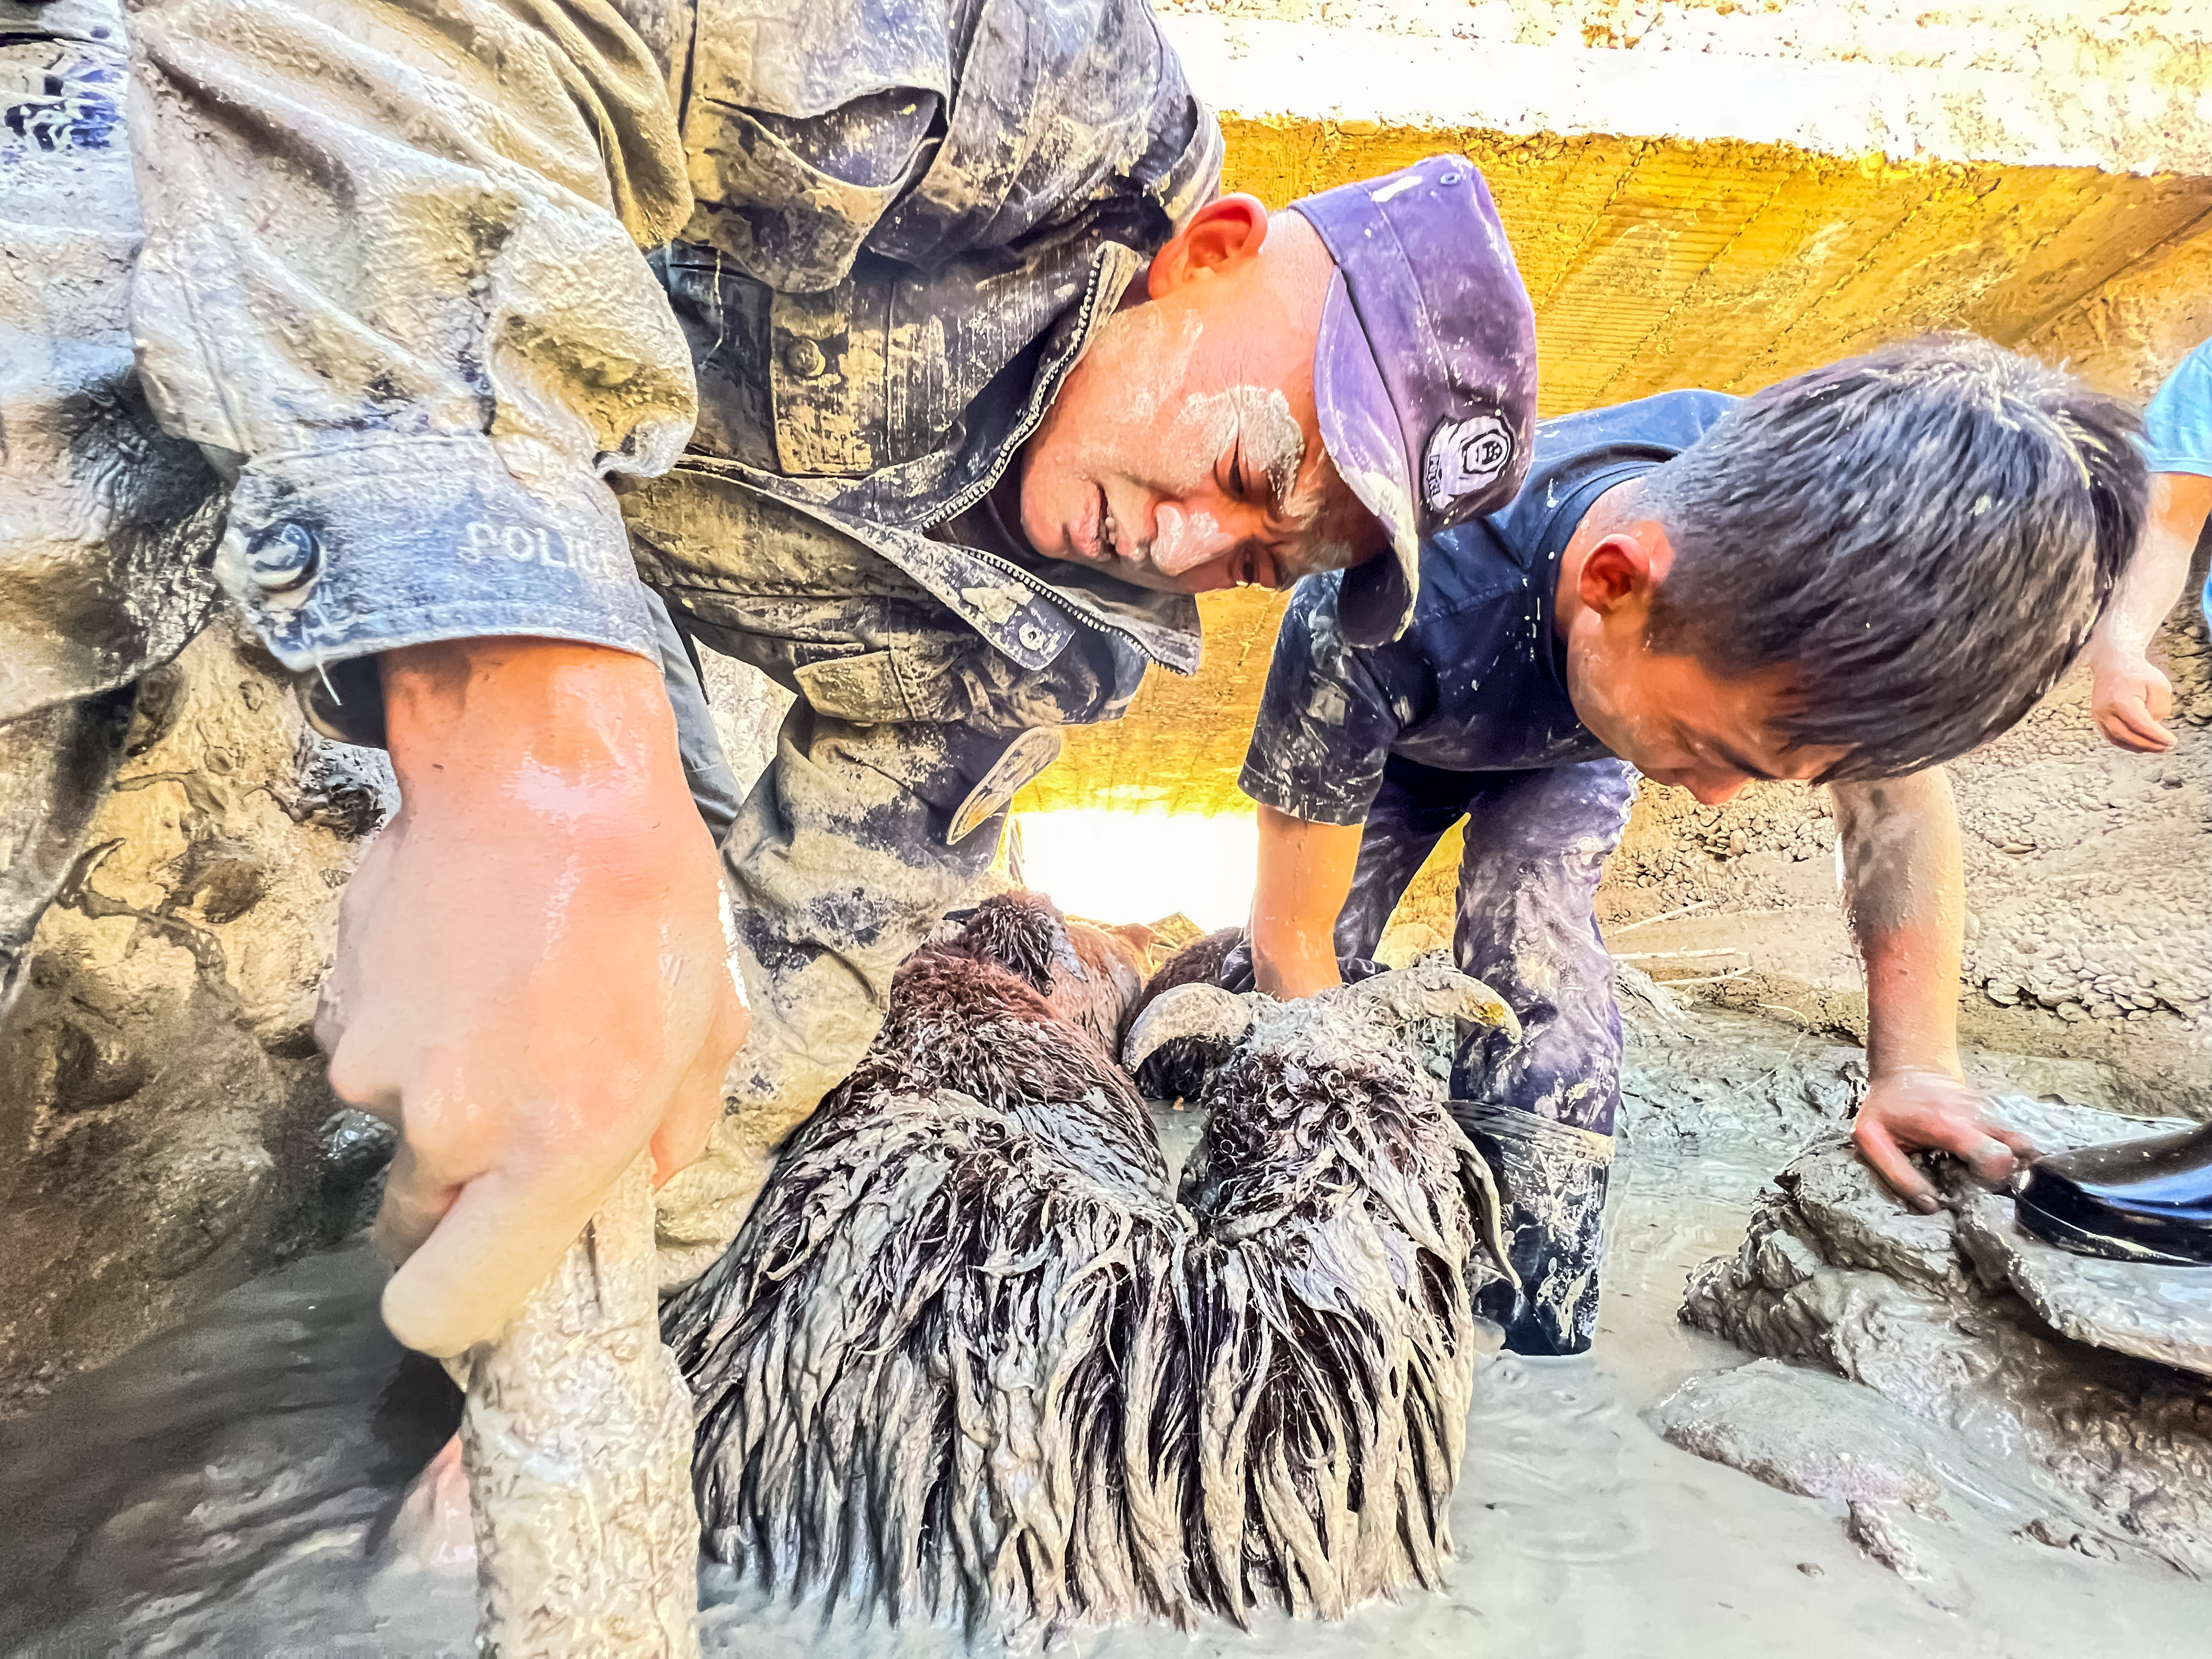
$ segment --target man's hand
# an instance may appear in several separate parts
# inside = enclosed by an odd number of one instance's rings
[[[404,1132],[375,1229],[379,1248],[399,1267],[382,1300],[386,1324],[408,1346],[445,1357],[498,1335],[574,1240],[613,1182],[649,1145],[661,1180],[697,1156],[720,1110],[723,1077],[747,1024],[726,961],[717,854],[685,788],[671,711],[656,665],[617,651],[552,641],[495,638],[411,647],[384,658],[387,732],[404,803],[354,875],[341,915],[338,951],[317,1024],[337,1095],[397,1124]]]
[[[2172,685],[2166,676],[2141,654],[2107,651],[2101,642],[2090,654],[2093,675],[2092,714],[2101,733],[2115,745],[2138,753],[2162,753],[2173,748],[2173,736],[2160,722],[2172,716]]]
[[[1936,1149],[1960,1155],[1978,1175],[1994,1181],[2012,1173],[2015,1156],[2033,1157],[2033,1142],[1989,1121],[1981,1097],[1960,1079],[1955,1030],[1963,933],[1963,870],[1955,807],[1945,773],[1933,769],[1904,778],[1832,786],[1831,794],[1841,842],[1844,901],[1868,977],[1869,1091],[1859,1109],[1854,1136],[1864,1158],[1906,1202],[1925,1213],[1939,1207],[1934,1189],[1905,1156],[1911,1150]]]
[[[2093,637],[2089,655],[2093,675],[2092,712],[2100,732],[2115,745],[2137,753],[2162,753],[2174,746],[2172,736],[2160,722],[2172,716],[2171,682],[2148,659],[2148,647],[2185,587],[2195,546],[2212,511],[2212,477],[2181,473],[2153,473],[2145,538],[2122,574]]]
[[[1941,1150],[1960,1158],[1979,1179],[1994,1183],[2008,1178],[2022,1162],[2033,1161],[2039,1151],[2030,1138],[1991,1119],[1979,1093],[1953,1075],[1940,1071],[1899,1070],[1874,1078],[1857,1114],[1853,1136],[1863,1156],[1895,1191],[1916,1210],[1930,1214],[1942,1207],[1936,1191],[1906,1156],[1909,1150]]]

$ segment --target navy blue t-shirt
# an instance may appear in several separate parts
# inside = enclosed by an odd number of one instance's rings
[[[1506,508],[1424,544],[1419,600],[1407,632],[1395,642],[1368,648],[1346,645],[1336,623],[1338,573],[1307,577],[1297,585],[1280,630],[1239,787],[1253,799],[1306,821],[1346,825],[1363,823],[1391,755],[1443,771],[1536,770],[1602,757],[1608,752],[1577,719],[1566,691],[1565,645],[1553,625],[1559,558],[1584,514],[1606,489],[1650,471],[1692,443],[1736,401],[1724,393],[1686,390],[1538,423],[1528,477]]]

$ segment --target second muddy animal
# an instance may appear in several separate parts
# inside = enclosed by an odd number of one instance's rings
[[[1475,1368],[1491,1349],[1471,1311],[1470,1287],[1494,1278],[1495,1207],[1486,1172],[1429,1079],[1390,1040],[1396,1024],[1437,1010],[1512,1024],[1498,999],[1458,974],[1396,975],[1292,1006],[1233,1000],[1243,1027],[1206,1097],[1212,1115],[1177,1196],[1146,1109],[1113,1059],[1046,1000],[1061,929],[1050,908],[1012,897],[988,901],[957,939],[921,950],[899,973],[889,1019],[866,1060],[788,1147],[731,1251],[669,1310],[665,1328],[697,1401],[695,1484],[708,1550],[768,1583],[1026,1642],[1073,1625],[1218,1613],[1243,1623],[1267,1607],[1333,1618],[1406,1584],[1437,1585],[1450,1551],[1447,1517]],[[1194,987],[1220,1024],[1225,992]],[[1138,1049],[1163,1028],[1158,1018],[1131,1032]]]

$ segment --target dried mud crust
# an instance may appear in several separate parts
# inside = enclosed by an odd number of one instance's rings
[[[1929,1217],[1905,1209],[1855,1155],[1844,1134],[1828,1134],[1792,1160],[1760,1196],[1742,1248],[1692,1273],[1680,1317],[1766,1358],[1744,1367],[1693,1378],[1646,1415],[1670,1442],[1790,1491],[1843,1504],[1850,1534],[1868,1553],[1917,1582],[1938,1606],[1963,1606],[1964,1589],[1944,1561],[1951,1528],[1990,1530],[2094,1556],[2155,1561],[2196,1577],[2212,1572],[2212,1282],[2189,1271],[2081,1261],[2027,1237],[2013,1224],[2010,1200],[1979,1190],[1946,1159],[1934,1162],[1954,1207]],[[2106,1112],[2013,1097],[2000,1106],[2048,1149],[2169,1127]]]

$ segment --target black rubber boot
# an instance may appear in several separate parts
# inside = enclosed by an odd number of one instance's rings
[[[2037,1237],[2074,1253],[2116,1260],[2179,1266],[2212,1266],[2212,1125],[2183,1133],[2092,1146],[2043,1159],[2028,1168],[2021,1186],[2016,1213],[2022,1227]]]
[[[1590,1349],[1596,1328],[1604,1209],[1613,1142],[1612,1137],[1558,1124],[1525,1112],[1455,1099],[1450,1109],[1492,1170],[1504,1204],[1504,1231],[1509,1261],[1521,1281],[1519,1291],[1501,1280],[1477,1293],[1476,1310],[1504,1328],[1506,1351],[1534,1357],[1579,1354]]]

